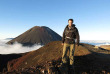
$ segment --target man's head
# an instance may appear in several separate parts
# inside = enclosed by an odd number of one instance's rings
[[[74,22],[73,19],[69,19],[68,22],[68,23],[70,27],[73,23]]]

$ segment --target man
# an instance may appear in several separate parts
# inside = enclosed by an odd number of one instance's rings
[[[62,62],[61,65],[67,64],[67,51],[68,51],[68,47],[70,47],[70,49],[69,49],[69,60],[70,60],[70,63],[69,63],[71,68],[74,68],[73,65],[74,64],[74,51],[75,51],[75,43],[77,46],[79,46],[79,38],[81,37],[79,35],[78,29],[75,27],[75,24],[73,24],[74,21],[73,21],[73,19],[70,19],[68,20],[68,25],[65,28],[63,33],[63,37],[62,37],[62,45],[63,45],[63,55],[62,55]],[[77,39],[75,40],[75,39]],[[77,41],[76,41],[77,40]]]

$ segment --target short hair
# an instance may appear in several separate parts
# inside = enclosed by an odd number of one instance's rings
[[[69,20],[72,21],[73,24],[74,20],[73,19],[69,19],[68,21],[69,23]]]

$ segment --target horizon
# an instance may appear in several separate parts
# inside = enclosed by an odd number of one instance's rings
[[[48,27],[57,33],[62,37],[63,32],[65,27],[68,23],[68,19],[72,18],[74,21],[73,25],[74,24],[75,24],[79,31],[80,36],[80,40],[110,40],[110,34],[109,36],[110,30],[109,31],[110,26],[110,21],[109,23],[110,17],[110,9],[109,11],[110,5],[110,1],[108,0],[94,0],[90,1],[86,0],[83,1],[79,0],[69,0],[71,1],[64,0],[66,1],[60,0],[61,1],[57,0],[53,1],[49,0],[44,1],[26,0],[3,0],[5,1],[0,1],[0,22],[0,39],[13,38],[17,37],[18,36],[31,28],[35,26],[46,26]]]

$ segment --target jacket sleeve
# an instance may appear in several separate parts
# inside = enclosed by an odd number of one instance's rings
[[[76,27],[76,36],[77,42],[75,43],[79,45],[80,39],[80,37],[78,29]]]
[[[65,31],[66,27],[63,32],[62,41],[63,44],[65,40]]]

